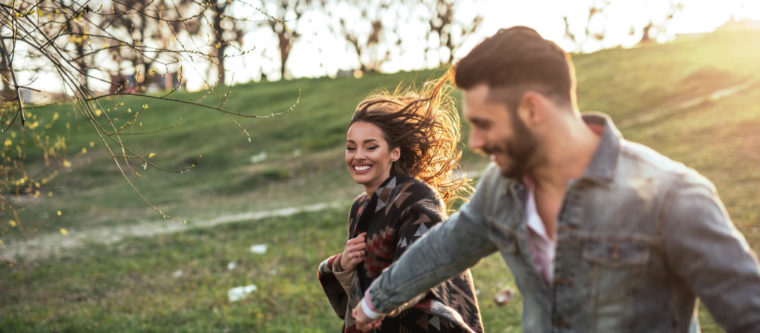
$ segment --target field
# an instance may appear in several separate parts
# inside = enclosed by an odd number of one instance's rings
[[[175,174],[135,165],[135,184],[151,202],[171,216],[187,220],[186,224],[162,219],[136,195],[120,175],[89,124],[67,104],[30,110],[43,122],[57,112],[61,117],[48,130],[51,136],[68,134],[68,159],[72,165],[42,187],[43,196],[19,199],[23,207],[15,227],[8,223],[12,216],[0,215],[0,331],[16,332],[33,331],[190,331],[337,332],[341,323],[331,310],[316,280],[316,267],[323,258],[342,250],[348,207],[361,188],[351,182],[343,167],[343,143],[346,125],[357,102],[375,88],[393,89],[399,82],[419,84],[442,73],[442,69],[392,74],[368,74],[361,78],[324,78],[242,84],[232,87],[225,107],[232,111],[263,115],[284,110],[298,102],[293,110],[274,119],[254,120],[227,117],[217,112],[182,104],[126,97],[102,101],[103,110],[123,122],[139,110],[144,135],[123,135],[128,146],[171,170],[197,163],[189,172]],[[579,103],[583,111],[600,110],[611,115],[626,138],[647,145],[699,171],[714,182],[731,217],[756,253],[760,250],[760,68],[760,32],[723,32],[630,49],[612,49],[574,57],[579,84]],[[504,287],[515,287],[506,267],[497,255],[483,259],[473,270],[487,332],[520,332],[520,297],[503,308],[494,304],[493,295]],[[218,103],[226,91],[183,93],[174,96],[182,100]],[[227,292],[230,288],[254,284],[258,289],[239,302],[229,302]],[[485,166],[485,158],[466,152],[462,168],[476,172]],[[720,332],[703,307],[700,314],[704,332]],[[28,147],[29,165],[42,164],[41,154]],[[248,249],[255,244],[267,244],[267,253],[255,254]],[[328,205],[301,212],[296,208],[324,203]]]

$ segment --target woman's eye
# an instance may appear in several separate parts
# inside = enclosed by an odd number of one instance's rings
[[[346,147],[346,150],[351,151],[353,151],[357,148],[353,147]]]
[[[378,148],[378,146],[373,146],[371,147],[366,148],[369,150],[376,150],[374,149]]]

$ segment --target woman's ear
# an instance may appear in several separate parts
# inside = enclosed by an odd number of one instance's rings
[[[400,148],[398,147],[394,148],[393,148],[390,153],[392,162],[396,162],[400,157]]]

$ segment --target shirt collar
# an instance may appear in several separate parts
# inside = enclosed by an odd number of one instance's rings
[[[526,215],[526,222],[529,229],[530,229],[539,236],[543,239],[547,241],[551,241],[548,235],[544,224],[539,214],[538,213],[535,201],[535,195],[533,187],[531,184],[526,184],[528,190],[528,194],[526,200],[525,209]]]

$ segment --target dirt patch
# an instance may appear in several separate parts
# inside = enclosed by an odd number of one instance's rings
[[[1,247],[0,260],[13,261],[22,258],[27,261],[48,257],[54,254],[59,254],[91,243],[104,244],[112,244],[128,237],[144,237],[185,231],[197,228],[206,228],[218,225],[249,220],[258,220],[271,217],[288,216],[304,212],[312,212],[335,208],[341,206],[336,202],[332,202],[264,211],[225,215],[212,219],[184,224],[167,221],[153,221],[123,226],[94,228],[77,231],[71,231],[65,236],[58,233],[51,233],[31,239],[10,243]]]
[[[646,111],[635,112],[636,116],[624,120],[617,124],[620,129],[647,124],[665,118],[700,105],[718,100],[733,95],[751,88],[760,86],[760,81],[745,81],[731,86],[715,89],[696,97],[686,98],[680,98],[671,100],[662,107],[656,108]]]

